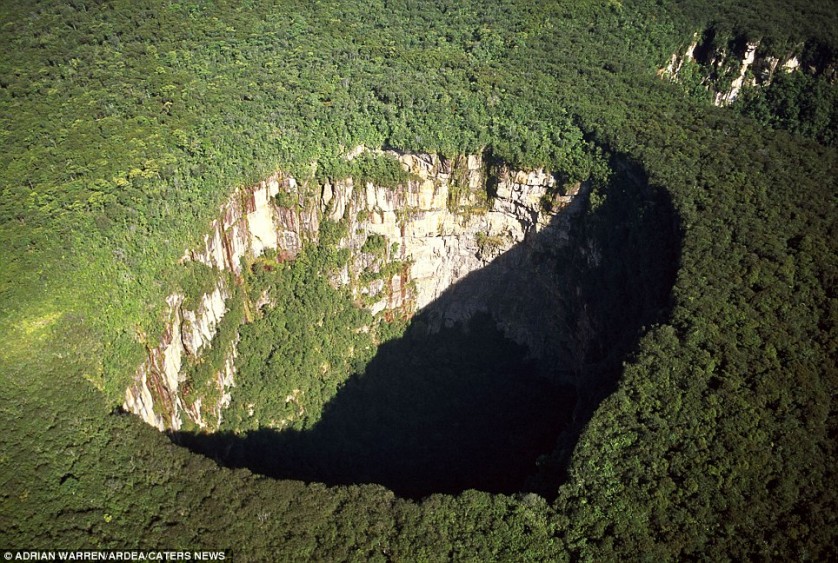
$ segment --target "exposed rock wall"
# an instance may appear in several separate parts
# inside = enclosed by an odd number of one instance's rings
[[[372,306],[373,311],[409,307],[411,312],[422,309],[440,296],[442,292],[472,271],[482,268],[496,257],[550,224],[551,218],[573,199],[579,186],[564,195],[555,195],[551,201],[546,201],[556,189],[556,179],[544,170],[522,171],[497,170],[495,197],[486,198],[486,167],[480,155],[471,155],[453,163],[433,155],[401,155],[392,153],[415,178],[396,190],[369,184],[359,187],[349,180],[323,186],[323,213],[332,219],[347,218],[350,226],[350,240],[346,242],[353,255],[351,266],[355,278],[367,266],[369,258],[359,252],[364,242],[370,234],[385,236],[389,244],[397,243],[398,255],[389,258],[410,261],[407,278],[397,275],[385,281],[393,286],[408,282],[412,290],[389,292],[389,302],[379,301]],[[543,209],[548,203],[552,211]]]
[[[237,276],[241,275],[241,261],[248,253],[259,255],[267,248],[278,248],[278,234],[275,227],[276,223],[275,210],[269,200],[279,192],[279,178],[274,176],[254,187],[245,189],[238,189],[220,211],[219,218],[213,222],[209,232],[204,238],[204,243],[199,248],[187,252],[184,258],[194,260],[219,269],[234,272]]]
[[[683,53],[676,52],[672,54],[666,67],[658,70],[658,75],[674,79],[678,77],[684,65],[687,61],[694,61],[695,59],[694,53],[699,41],[698,34],[695,34],[692,41]]]
[[[757,48],[759,47],[759,42],[748,42],[741,59],[739,62],[737,74],[726,91],[721,92],[717,92],[714,98],[714,104],[718,106],[726,106],[731,104],[736,98],[744,85],[748,71],[753,66],[756,59]],[[756,77],[751,78],[751,85],[756,85],[757,81]]]
[[[154,346],[148,345],[147,359],[137,370],[133,382],[126,391],[124,408],[159,429],[180,429],[185,418],[201,427],[216,426],[220,421],[222,407],[230,402],[229,389],[234,383],[233,371],[234,347],[229,351],[222,370],[216,376],[221,399],[214,404],[208,404],[200,397],[188,404],[184,399],[183,389],[184,377],[183,369],[186,356],[199,357],[203,348],[212,345],[218,325],[227,310],[226,302],[231,294],[220,277],[214,290],[200,297],[195,307],[184,307],[184,295],[176,293],[167,298],[169,316],[161,341]],[[218,219],[214,221],[202,244],[196,249],[186,253],[183,260],[194,260],[223,271],[232,272],[238,279],[242,274],[242,259],[248,256],[258,255],[268,248],[278,248],[279,240],[276,210],[271,198],[279,192],[279,176],[274,176],[256,186],[236,190],[230,199],[221,207]],[[299,241],[288,246],[297,249],[302,245]],[[214,416],[214,421],[207,420],[209,415]]]
[[[178,389],[183,381],[182,370],[186,356],[198,356],[205,347],[211,345],[218,324],[226,311],[225,303],[230,293],[220,279],[213,292],[202,296],[196,308],[192,309],[184,307],[184,295],[172,294],[167,299],[169,315],[161,340],[157,346],[149,347],[146,361],[137,370],[133,383],[126,391],[125,408],[138,415],[150,424],[162,430],[167,428],[180,429],[184,415],[193,420],[202,428],[206,425],[199,400],[188,406]],[[224,379],[223,384],[229,383]]]
[[[498,165],[489,168],[480,155],[467,155],[450,160],[431,154],[401,154],[390,151],[387,156],[398,159],[412,179],[395,188],[357,184],[350,178],[319,186],[312,183],[299,184],[295,178],[279,173],[253,187],[238,189],[223,207],[200,246],[186,253],[183,260],[193,260],[230,273],[241,281],[243,261],[260,256],[266,249],[275,249],[281,259],[293,259],[308,241],[316,241],[321,220],[346,221],[349,233],[341,242],[351,255],[348,267],[332,276],[334,284],[350,285],[354,296],[375,314],[394,312],[410,315],[429,306],[456,283],[538,233],[547,233],[551,244],[561,244],[567,236],[559,213],[571,204],[581,187],[556,186],[556,179],[544,170],[514,171]],[[147,360],[137,370],[133,384],[126,390],[125,408],[160,429],[180,429],[186,419],[203,428],[217,428],[235,383],[235,345],[230,349],[215,380],[220,399],[210,401],[200,397],[184,402],[184,358],[198,357],[212,342],[231,293],[220,280],[214,291],[198,300],[197,307],[184,307],[181,294],[168,297],[169,317],[161,343],[149,348]],[[448,301],[445,312],[436,316],[442,323],[463,320],[486,306],[493,292],[474,291],[464,306]],[[363,272],[380,272],[385,265],[396,260],[404,265],[390,277],[363,284],[359,281]],[[363,249],[370,236],[381,236],[386,242],[385,253],[376,255]],[[532,345],[530,335],[515,331],[515,324],[498,319],[514,338]],[[487,196],[487,180],[493,187],[491,196]],[[361,149],[350,152],[348,159],[360,154]],[[256,308],[271,300],[265,295]]]
[[[799,71],[802,67],[796,52],[791,52],[782,57],[770,55],[761,48],[761,41],[746,41],[721,47],[714,45],[712,31],[707,31],[701,39],[697,32],[688,46],[682,51],[673,53],[666,66],[659,70],[658,75],[674,81],[681,81],[688,65],[697,65],[703,75],[702,84],[713,93],[713,103],[718,106],[727,106],[733,103],[745,87],[765,87],[771,84],[778,71],[789,73]],[[822,68],[810,66],[807,71],[813,73],[829,72],[834,74],[835,62],[821,62]]]

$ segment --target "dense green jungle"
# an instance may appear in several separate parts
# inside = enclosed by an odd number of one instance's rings
[[[0,7],[0,391],[0,549],[225,549],[234,561],[412,561],[833,560],[838,558],[835,391],[838,387],[836,174],[838,163],[838,11],[834,2],[697,0],[455,0],[289,1],[5,0]],[[272,251],[243,261],[240,277],[183,259],[185,250],[199,247],[231,193],[283,170],[307,188],[350,177],[382,186],[405,186],[412,178],[390,158],[344,156],[356,145],[457,159],[480,154],[490,173],[480,197],[492,201],[495,169],[551,170],[557,196],[580,185],[578,214],[561,219],[568,244],[554,245],[539,232],[458,281],[415,315],[376,315],[348,288],[331,282],[351,259],[340,243],[351,233],[345,221],[325,221],[292,261]],[[234,289],[206,359],[184,363],[192,390],[207,385],[235,341],[236,386],[217,432],[190,425],[163,433],[123,409],[126,389],[155,344],[167,336],[167,297],[178,291],[194,302],[220,277]],[[493,316],[514,312],[520,301],[502,295],[524,295],[533,311],[525,328],[540,337],[540,354],[509,338]],[[490,287],[491,309],[456,323],[444,322],[446,312]],[[395,256],[399,249],[372,235],[361,249],[371,257]],[[403,273],[411,265],[407,256],[363,278]],[[717,108],[713,96],[744,84],[734,102]],[[750,52],[768,68],[736,75]],[[277,208],[303,206],[283,192],[275,200]],[[681,69],[671,77],[663,71],[675,53]]]

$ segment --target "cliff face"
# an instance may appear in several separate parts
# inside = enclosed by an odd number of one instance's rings
[[[398,250],[389,260],[403,260],[409,263],[407,277],[396,275],[388,282],[393,287],[388,300],[378,300],[371,306],[374,313],[388,309],[420,310],[439,297],[442,292],[471,272],[481,268],[532,234],[543,230],[557,213],[571,202],[579,187],[564,195],[549,196],[556,188],[556,178],[544,171],[513,171],[500,167],[493,178],[487,178],[487,169],[479,155],[463,156],[452,162],[434,155],[393,155],[414,178],[404,188],[390,189],[371,185],[357,186],[350,180],[324,186],[323,212],[332,219],[345,218],[350,222],[350,240],[346,242],[353,256],[351,267],[356,276],[366,264],[360,249],[370,235],[385,236],[389,246],[396,242]],[[486,180],[494,184],[493,198],[486,195]],[[406,282],[411,288],[395,287]],[[359,288],[363,292],[374,288]]]
[[[339,243],[351,253],[348,266],[333,277],[332,284],[349,285],[358,303],[369,308],[375,315],[410,314],[435,307],[438,323],[465,320],[477,311],[491,309],[487,304],[498,296],[490,290],[473,290],[464,302],[437,299],[457,282],[494,261],[504,271],[521,266],[519,258],[507,264],[497,259],[536,233],[551,245],[566,243],[566,213],[582,186],[557,186],[555,177],[543,170],[515,171],[499,165],[488,166],[480,155],[468,155],[449,160],[437,155],[386,153],[387,157],[396,158],[412,179],[392,189],[368,183],[359,185],[350,178],[321,185],[300,182],[281,172],[254,186],[238,189],[223,207],[200,246],[185,253],[183,260],[193,260],[232,274],[237,284],[243,281],[243,265],[268,249],[276,250],[280,259],[293,259],[307,242],[316,242],[321,220],[346,221],[349,233]],[[232,292],[221,275],[213,291],[187,307],[181,294],[171,294],[167,300],[169,316],[162,340],[155,346],[149,346],[147,359],[138,369],[126,393],[124,407],[160,429],[180,430],[186,421],[208,430],[217,427],[235,385],[235,342],[217,342],[218,327],[227,312]],[[194,363],[215,346],[224,346],[222,366],[210,381],[211,391],[195,388],[184,368],[188,358]],[[516,329],[515,319],[529,310],[525,307],[515,315],[495,315],[510,336],[538,350],[529,333]],[[362,271],[378,271],[396,260],[403,265],[394,275],[366,283],[361,282]],[[384,243],[380,252],[372,252],[366,244],[372,237]],[[262,303],[244,305],[246,310],[257,309],[271,298],[265,295]]]
[[[186,383],[184,364],[187,357],[199,358],[206,349],[213,346],[218,326],[227,311],[227,301],[232,293],[220,276],[213,291],[200,297],[195,307],[184,307],[184,295],[176,292],[167,298],[169,315],[161,341],[155,346],[148,346],[147,360],[137,369],[133,382],[126,391],[124,408],[159,429],[180,429],[185,418],[203,428],[219,424],[223,407],[229,403],[229,388],[233,385],[235,346],[227,350],[222,369],[215,375],[215,384],[221,397],[209,405],[201,396],[190,402],[185,401],[183,390]],[[279,191],[278,177],[272,177],[256,186],[237,190],[226,204],[220,209],[219,218],[214,221],[200,248],[186,253],[183,260],[194,260],[223,271],[231,271],[238,280],[242,275],[242,259],[248,256],[258,256],[267,248],[277,248],[278,242],[274,208],[269,199]]]
[[[680,83],[692,74],[699,74],[701,85],[713,94],[713,103],[717,106],[727,106],[733,103],[745,87],[768,87],[779,72],[790,73],[800,71],[812,74],[823,74],[832,80],[836,71],[836,61],[818,59],[801,64],[800,51],[804,48],[802,44],[782,55],[770,54],[759,40],[734,39],[727,43],[718,44],[713,30],[707,30],[701,37],[697,32],[687,47],[672,54],[668,64],[659,70],[658,75]]]

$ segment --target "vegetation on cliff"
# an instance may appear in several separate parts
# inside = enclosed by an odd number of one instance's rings
[[[179,3],[115,2],[6,2],[0,11],[0,116],[4,149],[0,159],[0,406],[7,429],[0,437],[0,540],[4,547],[228,547],[242,560],[563,560],[747,558],[831,559],[835,557],[835,472],[836,304],[835,170],[834,121],[810,140],[689,98],[654,73],[697,30],[716,24],[793,44],[813,38],[835,50],[835,14],[804,0],[788,3],[631,2],[369,2],[361,5],[315,1]],[[177,288],[202,285],[202,273],[173,266],[203,234],[232,187],[252,182],[281,167],[307,179],[313,161],[331,162],[357,143],[455,155],[489,149],[500,158],[520,166],[546,165],[578,181],[599,172],[606,154],[620,154],[646,173],[641,183],[668,194],[681,244],[668,318],[654,320],[626,359],[613,393],[601,402],[577,438],[556,446],[569,456],[568,479],[550,495],[466,493],[407,501],[378,485],[333,486],[270,479],[223,467],[187,450],[130,416],[112,413],[134,368],[162,329],[164,297]],[[623,272],[602,270],[615,285]]]

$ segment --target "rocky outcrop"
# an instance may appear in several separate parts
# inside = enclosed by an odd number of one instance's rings
[[[395,244],[398,254],[388,256],[388,260],[404,260],[409,264],[406,275],[397,274],[384,282],[390,289],[383,298],[372,305],[372,311],[409,308],[408,313],[423,309],[446,289],[469,273],[483,267],[496,257],[550,223],[550,218],[572,199],[578,187],[563,195],[555,194],[557,180],[545,171],[511,171],[502,167],[494,172],[495,192],[491,198],[486,195],[487,168],[480,155],[471,155],[451,162],[436,155],[392,154],[415,179],[396,189],[383,188],[370,184],[358,187],[350,179],[323,187],[323,214],[333,219],[346,218],[349,222],[351,235],[347,245],[352,252],[351,272],[353,279],[370,266],[370,258],[359,251],[370,234],[385,237],[389,249]],[[376,295],[383,293],[379,287],[357,287],[355,292]]]
[[[692,42],[686,48],[683,53],[675,52],[670,57],[668,64],[664,67],[658,70],[658,76],[674,79],[678,77],[685,63],[696,60],[694,54],[699,41],[698,34],[694,34]]]
[[[753,66],[756,59],[757,48],[759,47],[759,42],[748,42],[746,46],[738,65],[737,74],[726,91],[717,92],[714,98],[714,104],[718,106],[727,106],[735,100],[744,85],[748,71]],[[756,85],[756,75],[751,80],[751,85]]]
[[[160,343],[148,345],[147,359],[137,370],[133,382],[127,389],[123,407],[159,429],[180,430],[185,418],[202,428],[220,424],[222,408],[230,402],[229,388],[234,385],[234,345],[228,350],[222,368],[215,377],[220,398],[211,405],[200,396],[188,404],[184,398],[184,361],[187,357],[198,358],[204,348],[214,345],[217,327],[227,310],[226,303],[231,294],[221,277],[213,291],[200,297],[195,307],[184,307],[184,295],[174,294],[167,297],[168,317]],[[278,218],[272,199],[279,191],[279,178],[275,176],[255,186],[236,190],[231,198],[220,208],[219,219],[214,221],[200,247],[185,254],[182,260],[193,260],[222,271],[230,271],[239,279],[242,274],[242,259],[261,254],[265,249],[278,247],[281,233],[277,230]],[[298,251],[302,244],[297,232],[283,240],[287,248]]]
[[[167,299],[169,315],[161,340],[156,346],[148,348],[147,359],[139,368],[132,384],[126,391],[125,408],[141,417],[148,423],[160,429],[181,429],[182,416],[186,415],[202,428],[206,426],[200,400],[188,406],[179,388],[183,382],[183,367],[186,356],[198,356],[205,347],[211,345],[218,324],[226,311],[225,303],[230,294],[221,280],[212,292],[202,296],[197,307],[193,309],[183,307],[184,297],[180,294],[170,295]],[[221,379],[221,390],[233,383],[230,379]]]
[[[279,219],[276,208],[272,203],[272,198],[278,194],[280,189],[280,175],[275,175],[254,187],[238,189],[220,211],[219,219],[215,220],[200,247],[185,254],[184,260],[194,260],[223,271],[227,270],[241,276],[241,260],[249,255],[258,256],[266,249],[276,249],[282,240],[283,246],[298,251],[302,244],[299,238],[299,229],[290,234],[276,230]],[[294,179],[282,179],[291,183]]]
[[[374,151],[399,161],[411,179],[392,189],[369,183],[360,185],[350,178],[318,185],[278,173],[255,186],[238,189],[220,211],[201,244],[183,257],[232,274],[240,282],[245,264],[271,248],[281,260],[294,259],[306,243],[316,241],[321,220],[345,221],[349,232],[339,243],[351,253],[347,267],[331,276],[334,285],[349,285],[357,301],[377,315],[411,315],[426,308],[447,290],[473,272],[483,268],[537,233],[550,232],[551,244],[561,244],[566,232],[558,214],[572,203],[582,186],[559,186],[555,177],[545,170],[516,171],[499,164],[488,165],[480,154],[449,159],[436,155]],[[127,389],[124,407],[158,428],[179,430],[187,419],[201,428],[217,428],[235,383],[235,342],[226,353],[223,364],[215,376],[215,398],[193,397],[187,403],[183,397],[189,385],[182,370],[186,358],[198,358],[209,347],[222,344],[213,341],[231,293],[221,279],[213,292],[201,297],[193,307],[184,307],[182,295],[174,294],[167,299],[169,315],[162,341],[148,348],[148,357],[136,372],[133,384]],[[484,310],[489,294],[475,293],[464,307],[452,306],[439,318],[446,322],[464,320],[479,310]],[[270,304],[270,296],[264,294],[252,310]],[[346,158],[354,158],[368,149],[352,150]],[[367,242],[376,237],[379,244],[372,250]],[[520,341],[529,343],[526,335],[518,335]],[[515,322],[506,324],[513,334]]]
[[[734,39],[726,43],[717,41],[714,30],[707,30],[701,37],[697,32],[691,41],[684,49],[672,54],[666,66],[658,70],[658,75],[676,82],[681,82],[685,76],[697,73],[703,86],[712,93],[714,105],[727,106],[733,103],[745,87],[766,87],[771,84],[778,72],[789,73],[804,70],[812,74],[826,74],[833,75],[835,71],[835,61],[817,60],[808,65],[801,65],[799,53],[805,45],[801,44],[783,55],[771,54],[762,47],[761,40]]]

